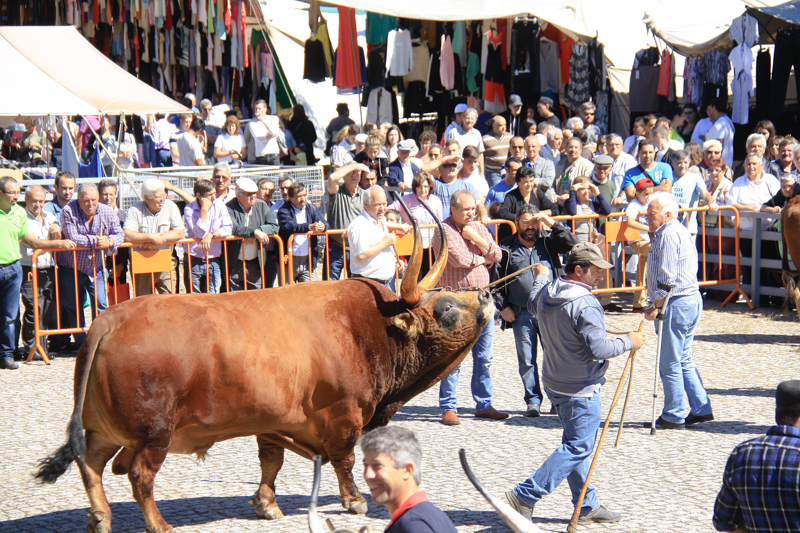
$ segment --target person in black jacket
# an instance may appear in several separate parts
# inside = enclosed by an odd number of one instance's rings
[[[500,218],[514,222],[523,205],[531,204],[544,214],[554,216],[559,214],[557,203],[547,196],[545,191],[534,186],[536,176],[533,168],[523,167],[516,174],[517,188],[507,192],[499,211]],[[499,225],[498,230],[498,240],[505,239],[511,232],[503,225]]]
[[[299,150],[306,153],[307,166],[316,164],[317,160],[314,155],[313,146],[317,139],[317,134],[314,124],[307,118],[303,104],[295,104],[292,110],[292,115],[286,127],[290,130]]]
[[[265,285],[270,286],[275,277],[270,272],[278,267],[263,253],[270,249],[275,249],[275,243],[270,241],[269,235],[277,234],[279,226],[277,220],[266,202],[257,198],[258,187],[254,181],[248,178],[239,178],[235,184],[236,198],[226,204],[233,226],[232,235],[244,237],[243,241],[236,240],[227,243],[226,256],[229,273],[231,291],[258,289],[262,288],[262,268],[264,272]]]
[[[499,242],[503,255],[498,267],[498,277],[504,277],[531,265],[539,263],[549,268],[551,279],[560,275],[562,267],[559,254],[567,254],[578,241],[568,227],[540,211],[533,204],[522,204],[515,218],[517,233]],[[537,342],[538,328],[537,319],[527,309],[528,296],[534,281],[533,271],[528,270],[503,287],[497,294],[504,328],[509,324],[513,327],[520,376],[524,387],[524,397],[527,408],[525,417],[539,417],[542,397],[537,361]]]
[[[312,204],[308,203],[306,186],[302,182],[296,181],[288,189],[288,199],[278,211],[279,235],[284,243],[284,248],[287,255],[291,252],[293,259],[291,272],[287,272],[287,277],[297,282],[311,281],[313,272],[316,267],[317,236],[295,235],[290,249],[288,245],[289,237],[294,234],[321,233],[328,230],[328,225],[321,210]]]

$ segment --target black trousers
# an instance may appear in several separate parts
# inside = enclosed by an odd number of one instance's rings
[[[780,31],[776,37],[772,75],[769,109],[771,117],[782,117],[791,68],[794,67],[795,72],[800,72],[800,32],[794,31]],[[800,76],[795,75],[795,80],[798,94],[800,94]]]
[[[29,278],[33,271],[32,267],[22,265],[23,279],[21,286],[22,307],[17,317],[15,330],[21,338],[27,354],[33,346],[35,341],[34,316],[33,280]],[[54,268],[37,269],[38,285],[40,328],[49,329],[55,325],[54,284]],[[42,340],[42,345],[46,348],[47,340],[45,336]]]
[[[764,50],[757,53],[756,66],[756,116],[760,119],[768,116],[770,104],[771,80],[771,55],[768,50]]]

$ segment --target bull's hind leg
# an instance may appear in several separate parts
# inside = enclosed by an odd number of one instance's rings
[[[275,486],[275,480],[284,460],[284,448],[267,440],[262,436],[256,436],[259,449],[259,458],[261,465],[262,476],[260,485],[255,496],[248,502],[255,507],[255,512],[259,517],[271,520],[280,518],[284,516],[276,501]]]
[[[98,433],[89,431],[86,435],[86,451],[84,460],[78,460],[79,469],[90,503],[90,511],[88,515],[90,521],[87,529],[88,533],[109,533],[111,529],[111,510],[106,497],[102,483],[102,476],[106,464],[120,448]]]
[[[368,510],[368,505],[355,483],[352,472],[355,461],[354,447],[361,432],[348,438],[345,434],[341,440],[325,442],[325,447],[338,479],[342,504],[345,509],[354,514],[366,514]]]
[[[173,529],[162,517],[156,505],[153,495],[154,479],[167,455],[168,446],[161,446],[148,442],[144,447],[137,449],[131,462],[128,474],[134,498],[142,510],[146,524],[147,533],[169,533]]]

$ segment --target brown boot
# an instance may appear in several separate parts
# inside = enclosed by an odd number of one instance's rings
[[[495,408],[491,407],[490,408],[482,411],[475,411],[475,417],[480,418],[494,419],[496,420],[505,419],[509,416],[507,413],[499,412]]]
[[[442,424],[449,426],[459,425],[460,421],[455,411],[448,410],[443,413],[441,421]]]

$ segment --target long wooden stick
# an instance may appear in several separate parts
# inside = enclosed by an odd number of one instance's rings
[[[541,263],[535,263],[517,271],[517,272],[511,274],[497,280],[483,287],[483,289],[489,288],[502,282],[520,275],[526,271],[536,267]]]
[[[628,386],[625,399],[623,406],[623,409],[617,436],[614,447],[618,447],[623,427],[628,405],[629,398],[632,386],[632,381],[635,361],[634,359],[635,351],[630,355],[631,365],[628,380]],[[643,319],[640,324],[639,331],[642,332],[645,320]]]
[[[583,486],[567,529],[568,533],[577,533],[577,524],[580,514],[581,507],[592,475],[594,470],[601,447],[611,419],[612,414],[620,394],[625,375],[628,371],[628,367],[636,353],[636,350],[632,350],[625,364],[622,375],[618,385],[608,414],[587,476]],[[644,320],[642,320],[638,331],[641,332],[644,327]]]

